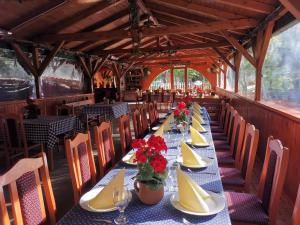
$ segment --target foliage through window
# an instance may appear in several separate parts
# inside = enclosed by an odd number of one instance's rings
[[[167,89],[171,89],[170,76],[170,70],[165,70],[164,72],[160,73],[161,74],[157,76],[152,82],[150,86],[151,91],[152,90],[155,90],[159,88]]]
[[[207,78],[204,76],[199,72],[191,68],[188,68],[188,87],[189,89],[193,89],[195,86],[200,87],[204,90],[211,89],[211,85]]]
[[[298,22],[282,32],[275,35],[271,38],[265,61],[263,68],[262,91],[262,100],[273,101],[277,103],[286,105],[294,107],[300,107],[300,35],[300,23]]]
[[[235,71],[229,66],[227,66],[226,84],[226,90],[230,91],[234,91],[235,81]],[[230,61],[233,66],[234,64],[234,60],[233,57]]]

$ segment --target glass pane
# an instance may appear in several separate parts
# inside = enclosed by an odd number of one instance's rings
[[[170,76],[170,70],[167,70],[163,72],[156,77],[152,82],[150,86],[151,91],[152,90],[155,90],[159,88],[167,89],[171,89]]]
[[[220,88],[223,88],[224,90],[224,74],[222,71],[220,74]]]
[[[256,70],[248,60],[243,57],[242,57],[240,69],[240,74],[238,86],[239,86],[239,92],[237,92],[243,96],[253,99],[254,99],[255,95],[256,74]],[[249,51],[250,54],[253,54],[251,53],[253,52]]]
[[[188,69],[188,87],[189,89],[193,89],[195,86],[200,87],[204,90],[211,89],[211,85],[207,78],[201,74],[201,73],[193,69],[189,68]]]
[[[229,65],[227,68],[226,84],[226,90],[230,91],[234,91],[235,81],[235,72]],[[234,60],[233,57],[230,61],[233,66],[234,64]]]
[[[23,100],[29,97],[36,98],[35,91],[34,79],[31,74],[26,72],[23,68],[18,62],[13,52],[5,49],[1,49],[0,54],[0,101],[19,100]]]
[[[179,89],[184,90],[185,86],[184,88],[184,69],[175,69],[173,70],[174,72],[174,87],[175,89]]]
[[[262,91],[262,99],[267,101],[271,101],[291,107],[298,107],[299,109],[300,103],[300,33],[300,23],[298,23],[278,34],[273,36],[270,42],[265,61],[263,68]]]

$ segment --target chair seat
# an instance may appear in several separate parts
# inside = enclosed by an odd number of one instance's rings
[[[223,129],[218,126],[211,126],[211,132],[214,133],[223,133],[224,131],[224,129]]]
[[[216,126],[219,127],[220,126],[220,122],[218,121],[210,121],[210,125],[212,126]]]
[[[257,196],[252,194],[245,193],[231,192],[225,192],[225,195],[227,200],[228,208],[231,220],[237,222],[251,223],[263,225],[267,225],[269,220],[269,218],[267,214],[263,208],[261,202]]]
[[[227,136],[223,133],[212,133],[213,140],[227,140]]]
[[[216,152],[216,153],[218,161],[219,164],[222,165],[230,166],[234,167],[235,160],[233,159],[232,154],[228,151],[220,151]]]
[[[227,151],[230,149],[230,145],[226,142],[228,141],[220,140],[214,140],[214,144],[216,151]]]
[[[219,167],[221,178],[221,182],[222,180],[223,185],[236,186],[237,186],[241,187],[245,185],[245,181],[241,175],[241,171],[235,168]]]

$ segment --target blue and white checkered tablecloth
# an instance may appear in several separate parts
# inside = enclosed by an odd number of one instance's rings
[[[105,116],[105,118],[110,120],[119,118],[121,116],[130,112],[129,111],[128,103],[124,102],[116,102],[118,103],[110,104],[97,104],[84,106],[82,112],[83,114],[92,115],[101,115]]]
[[[27,140],[36,143],[47,144],[47,148],[53,149],[57,141],[57,136],[71,131],[75,130],[78,122],[76,117],[66,116],[40,116],[35,119],[25,119],[24,122],[25,131]]]
[[[170,198],[173,192],[165,191],[164,197],[159,204],[151,206],[145,205],[141,203],[134,192],[132,190],[133,198],[125,212],[129,220],[129,224],[135,224],[144,225],[148,224],[163,225],[183,224],[183,218],[193,223],[204,225],[230,225],[231,223],[227,207],[216,215],[203,217],[194,216],[183,213],[173,208],[170,202]],[[189,174],[192,178],[194,180],[206,190],[209,190],[220,194],[225,198],[219,172],[218,167],[215,150],[213,143],[209,122],[206,113],[204,113],[207,122],[204,126],[209,132],[203,134],[211,146],[204,148],[196,148],[197,153],[202,156],[206,156],[213,159],[213,164],[204,170],[191,172],[187,170],[185,172]],[[118,212],[100,213],[94,213],[83,210],[79,205],[72,208],[58,223],[58,225],[67,225],[71,224],[78,225],[82,225],[86,224],[90,225],[102,224],[92,220],[94,219],[100,218],[113,219],[118,216]],[[133,190],[133,184],[134,180],[132,179],[136,174],[138,170],[134,167],[126,166],[125,164],[119,163],[115,168],[108,173],[105,177],[100,180],[96,186],[101,186],[107,184],[115,174],[116,175],[121,168],[126,167],[125,184],[128,184],[129,188]],[[176,159],[178,152],[177,145],[183,136],[177,132],[170,132],[169,134],[165,134],[165,138],[168,148],[167,158],[169,163],[173,163]],[[169,180],[167,180],[167,187],[169,184]]]

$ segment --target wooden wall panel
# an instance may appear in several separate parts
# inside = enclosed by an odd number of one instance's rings
[[[62,104],[63,102],[64,101],[69,102],[73,102],[87,99],[94,99],[94,94],[80,94],[78,95],[65,96],[57,97],[53,97],[49,98],[39,99],[36,100],[36,104],[40,106],[43,115],[55,115],[56,113],[56,106]],[[24,100],[20,100],[22,101],[14,101],[0,102],[0,113],[20,113],[25,105],[26,105],[26,101]]]
[[[290,150],[290,157],[287,175],[285,183],[285,191],[291,199],[295,201],[300,180],[300,118],[297,116],[288,115],[287,113],[280,111],[275,108],[269,107],[261,103],[250,100],[230,92],[227,92],[221,89],[217,89],[217,93],[224,96],[230,98],[231,103],[246,120],[253,124],[259,129],[260,133],[259,145],[258,150],[258,157],[264,159],[266,145],[268,136],[272,135],[276,138],[281,140],[284,146],[288,147]]]

